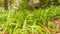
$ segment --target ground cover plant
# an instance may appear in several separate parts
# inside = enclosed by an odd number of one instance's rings
[[[32,11],[24,10],[22,10],[18,12],[14,10],[12,10],[12,9],[7,11],[1,8],[0,9],[0,34],[55,34],[60,33],[60,28],[59,30],[60,22],[60,7],[53,7],[51,8],[41,9]]]

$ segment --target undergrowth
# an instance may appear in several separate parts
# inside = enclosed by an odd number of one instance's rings
[[[7,31],[11,34],[52,34],[56,33],[57,29],[58,28],[54,25],[56,24],[53,24],[52,19],[57,18],[59,18],[60,20],[60,8],[58,7],[54,7],[50,8],[42,9],[31,11],[31,12],[27,10],[23,10],[18,12],[14,10],[10,10],[6,11],[4,9],[0,9],[0,30],[3,29],[3,31]],[[53,32],[50,31],[50,26],[54,27],[53,28]],[[49,25],[47,27],[44,25]]]

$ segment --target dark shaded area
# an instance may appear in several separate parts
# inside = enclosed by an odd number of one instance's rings
[[[8,0],[4,0],[4,9],[7,10],[8,10]]]

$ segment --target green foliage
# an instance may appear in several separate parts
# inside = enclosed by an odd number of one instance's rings
[[[51,20],[55,17],[60,18],[60,8],[58,7],[54,7],[50,8],[42,9],[32,11],[32,13],[26,10],[22,10],[18,12],[9,10],[10,11],[6,11],[3,9],[0,10],[0,27],[1,29],[9,31],[10,34],[30,34],[28,33],[34,34],[35,33],[40,34],[44,34],[48,33],[49,34],[53,34],[56,33],[57,29],[57,28],[53,23]],[[53,32],[51,33],[50,28],[51,25],[53,28]],[[45,25],[48,24],[48,28],[45,26],[43,25]]]
[[[4,3],[4,0],[0,0],[0,7],[2,7]]]
[[[21,10],[25,10],[26,6],[26,3],[24,2],[20,4],[19,5],[19,9]]]

